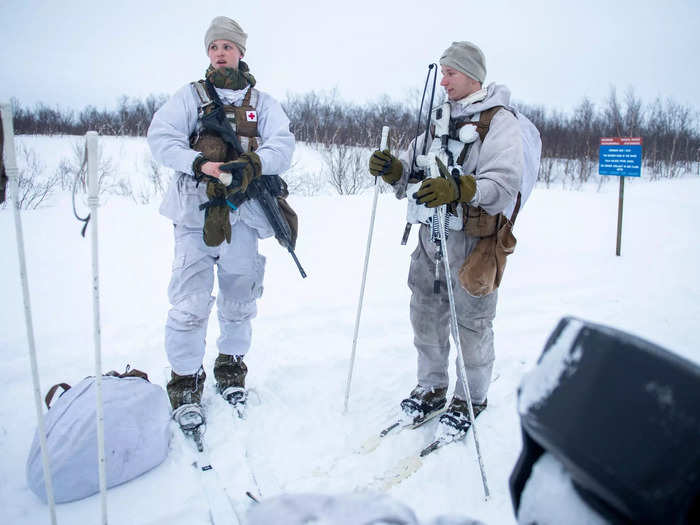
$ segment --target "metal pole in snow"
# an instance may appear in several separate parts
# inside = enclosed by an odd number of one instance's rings
[[[52,479],[48,458],[46,432],[43,413],[40,382],[39,378],[33,327],[24,245],[22,224],[18,202],[18,169],[16,165],[12,109],[10,104],[2,104],[1,111],[4,141],[3,157],[9,182],[9,194],[12,200],[10,204],[14,211],[14,215],[20,275],[23,297],[28,344],[38,426],[38,432],[42,459],[44,480],[51,521],[52,525],[57,525]]]
[[[347,381],[343,414],[347,413],[353,370],[356,356],[356,352],[360,321],[369,260],[377,205],[379,192],[379,185],[377,180],[375,179],[374,197],[372,207],[371,216],[365,255],[363,273],[357,309],[354,332],[350,363]],[[380,144],[381,151],[387,148],[389,130],[389,126],[383,126]]]
[[[622,223],[623,214],[624,192],[624,176],[620,176],[618,207],[617,237],[616,250],[616,256],[620,256],[621,252]]]
[[[483,486],[485,497],[488,500],[490,493],[487,481],[484,463],[481,453],[477,432],[475,419],[466,370],[462,353],[461,342],[459,333],[451,275],[447,245],[447,236],[446,205],[441,205],[437,211],[438,223],[443,250],[443,257],[450,309],[451,323],[451,330],[457,353],[458,360],[457,369],[461,377],[465,390],[468,409],[471,425]]]
[[[102,524],[107,525],[107,493],[104,438],[104,422],[102,392],[101,332],[100,317],[99,294],[98,234],[99,181],[97,172],[98,142],[98,134],[94,131],[86,132],[87,154],[88,204],[90,209],[91,223],[92,253],[92,279],[95,363],[96,397],[99,479]]]

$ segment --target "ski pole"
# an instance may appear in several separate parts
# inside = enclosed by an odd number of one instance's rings
[[[454,296],[452,284],[447,245],[447,236],[446,205],[441,205],[437,211],[438,223],[443,249],[443,257],[450,309],[451,326],[452,336],[456,347],[458,359],[458,370],[465,388],[469,414],[480,469],[485,496],[487,500],[490,496],[483,459],[481,454],[472,402],[467,377],[462,351],[458,328]]]
[[[102,524],[107,525],[107,496],[104,436],[104,421],[102,391],[101,333],[100,317],[99,290],[98,239],[98,223],[99,185],[97,160],[98,154],[98,134],[94,131],[86,132],[87,160],[88,203],[91,217],[92,259],[93,318],[94,325],[95,373],[96,386],[98,454],[99,480]]]
[[[40,382],[39,377],[28,283],[22,226],[19,205],[18,169],[16,163],[14,143],[13,114],[11,104],[3,104],[0,108],[4,140],[3,157],[9,182],[9,196],[13,200],[10,204],[14,211],[14,215],[20,276],[23,298],[26,328],[37,418],[40,447],[42,459],[44,481],[51,520],[52,525],[57,525],[52,480],[48,457],[46,433],[42,404]]]
[[[370,223],[366,248],[363,273],[357,309],[354,332],[350,362],[347,381],[343,414],[347,413],[353,371],[356,355],[357,342],[365,287],[371,246],[377,205],[379,192],[379,186],[378,181],[375,177],[374,197],[373,200]],[[388,141],[389,127],[385,125],[382,130],[380,145],[382,151],[387,148]]]

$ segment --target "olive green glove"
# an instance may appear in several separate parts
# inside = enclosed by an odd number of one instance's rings
[[[237,160],[223,164],[218,169],[231,174],[232,178],[231,182],[226,186],[222,180],[223,176],[218,180],[210,176],[207,185],[207,192],[208,202],[199,207],[205,210],[205,222],[203,232],[204,243],[209,246],[217,246],[225,241],[231,243],[231,227],[229,218],[231,197],[238,192],[245,192],[250,182],[261,175],[261,162],[259,156],[252,152],[241,154]],[[201,163],[194,168],[201,173]]]
[[[227,185],[227,196],[239,192],[245,192],[249,184],[252,180],[261,176],[261,162],[259,156],[253,152],[242,153],[238,159],[221,165],[219,169],[232,175],[232,179],[231,183]]]
[[[207,246],[218,246],[226,240],[229,244],[231,240],[231,226],[229,216],[229,207],[226,202],[227,191],[223,184],[210,177],[207,183],[206,193],[209,200],[199,208],[205,210],[205,218],[203,232],[203,237],[204,241]]]
[[[395,184],[401,177],[403,173],[403,167],[398,158],[390,154],[389,150],[385,149],[384,151],[377,150],[371,155],[369,162],[369,169],[371,174],[376,177],[381,176],[384,181],[391,185]]]
[[[194,179],[199,183],[206,175],[201,169],[204,164],[209,161],[206,156],[200,153],[193,162],[192,167]]]
[[[438,158],[436,161],[442,177],[436,178],[425,179],[418,191],[413,194],[418,204],[424,204],[429,208],[434,208],[446,204],[457,202],[470,202],[474,196],[476,191],[476,181],[472,175],[452,176],[443,162]]]

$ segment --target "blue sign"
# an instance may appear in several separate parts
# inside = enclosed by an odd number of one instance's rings
[[[633,177],[641,177],[642,153],[641,138],[601,138],[599,153],[599,175],[607,175]]]

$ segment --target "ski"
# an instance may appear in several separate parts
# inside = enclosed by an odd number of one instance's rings
[[[203,438],[206,424],[200,405],[182,405],[173,414],[174,424],[178,427],[186,442],[192,446],[194,457],[192,465],[197,472],[201,491],[204,493],[208,507],[210,523],[214,525],[241,525],[241,520],[233,503],[226,491],[217,472],[210,461]],[[165,367],[164,372],[166,384],[170,377],[170,367]],[[175,417],[179,410],[179,416]]]
[[[370,487],[378,490],[385,491],[399,484],[413,475],[421,468],[424,462],[424,458],[446,445],[463,440],[467,434],[468,428],[455,436],[440,436],[429,444],[416,453],[408,456],[399,461],[394,467],[375,477],[374,481],[370,485]]]
[[[371,437],[366,440],[357,452],[365,454],[372,452],[381,444],[383,438],[390,434],[395,435],[405,430],[412,430],[420,427],[431,420],[441,415],[447,411],[448,405],[436,411],[429,414],[425,417],[419,417],[405,423],[406,416],[397,418],[392,424],[381,430],[379,434]],[[500,378],[500,373],[495,373],[490,381],[493,383]],[[437,448],[447,443],[440,443],[434,447]],[[460,436],[457,440],[461,439],[465,436]],[[431,445],[435,445],[433,442]]]
[[[384,438],[389,435],[396,435],[405,430],[412,430],[418,428],[444,413],[447,408],[442,408],[431,413],[424,417],[419,417],[405,424],[404,418],[399,418],[390,425],[380,431],[378,435],[373,436],[366,440],[358,451],[363,454],[367,454],[378,448]]]
[[[261,488],[254,471],[247,444],[244,443],[244,452],[243,454],[247,469],[250,483],[255,487],[255,495],[250,491],[246,491],[246,496],[250,498],[253,502],[258,503],[263,497]],[[245,420],[247,416],[247,398],[248,392],[244,390],[245,396],[241,398],[242,402],[233,403],[229,399],[229,404],[231,404],[233,417],[238,420]],[[256,394],[259,404],[259,396]]]
[[[440,448],[446,445],[457,441],[461,441],[466,435],[466,430],[458,435],[449,437],[445,436],[441,436],[425,447],[420,451],[419,456],[422,458],[434,452]]]
[[[191,430],[183,431],[186,440],[194,446],[196,456],[192,464],[198,474],[201,489],[205,496],[208,505],[210,522],[214,525],[242,525],[237,512],[226,492],[217,473],[212,464],[205,449],[202,434],[198,428]]]

